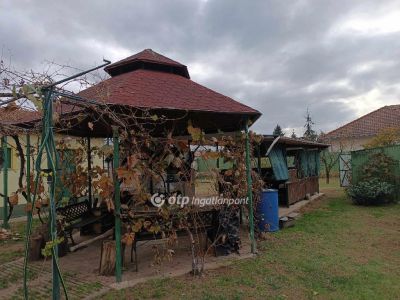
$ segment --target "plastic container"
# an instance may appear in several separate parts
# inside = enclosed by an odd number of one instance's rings
[[[261,192],[261,198],[257,208],[258,226],[261,232],[274,232],[279,230],[279,215],[278,194],[278,190],[272,189],[266,189]]]

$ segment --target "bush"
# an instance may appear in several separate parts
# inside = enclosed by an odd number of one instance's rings
[[[387,203],[391,202],[393,198],[391,196],[394,190],[393,184],[384,181],[380,181],[377,177],[369,180],[362,181],[357,184],[350,186],[347,190],[348,195],[352,198],[353,203],[360,205],[378,205]]]

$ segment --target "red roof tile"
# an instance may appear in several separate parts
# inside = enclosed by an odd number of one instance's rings
[[[36,111],[28,110],[23,108],[17,107],[10,107],[8,108],[0,108],[0,123],[3,124],[19,124],[32,121],[37,119],[40,118],[40,114]]]
[[[328,133],[324,135],[323,140],[327,140],[343,138],[356,137],[360,137],[373,136],[377,134],[382,130],[386,128],[400,127],[400,105],[391,105],[389,106],[385,106],[361,117]]]
[[[147,69],[145,67],[127,71],[125,71],[79,93],[79,96],[111,104],[127,105],[140,108],[169,109],[191,111],[200,111],[226,113],[253,114],[257,116],[261,115],[259,111],[238,102],[230,98],[205,87],[180,74],[171,73],[168,69],[162,70]],[[123,60],[112,65],[120,64],[124,61],[139,60],[143,60],[153,55],[153,51],[146,50],[140,53]],[[156,53],[154,59],[165,65],[170,64],[182,65]]]

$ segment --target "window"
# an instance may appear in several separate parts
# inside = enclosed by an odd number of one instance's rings
[[[76,171],[76,166],[75,162],[76,156],[77,155],[75,150],[71,149],[61,149],[63,150],[58,150],[59,157],[61,165],[62,171],[66,173],[64,174],[67,175],[73,173]]]
[[[12,164],[11,161],[12,163],[12,153],[11,148],[7,148],[7,167],[10,168],[11,168]],[[3,169],[4,158],[3,157],[3,149],[0,149],[0,168]]]
[[[295,155],[287,155],[287,162],[288,168],[294,168],[298,167],[296,165],[296,159]]]

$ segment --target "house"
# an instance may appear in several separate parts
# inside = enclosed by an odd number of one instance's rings
[[[378,134],[383,130],[391,128],[396,128],[400,127],[400,104],[396,105],[384,106],[338,128],[325,134],[321,139],[322,142],[331,144],[330,151],[337,151],[341,150],[346,151],[350,151],[363,149],[365,144],[369,142]]]
[[[26,157],[27,136],[22,129],[15,133],[11,133],[7,137],[7,163],[8,169],[7,173],[8,181],[8,197],[20,189],[21,162],[17,145],[18,143]],[[41,118],[41,114],[36,111],[26,109],[16,106],[12,106],[4,108],[0,108],[0,126],[6,127],[18,124],[19,127],[29,126],[27,125],[33,121]],[[12,217],[21,216],[25,214],[24,208],[26,203],[25,199],[19,192],[18,197],[18,204],[14,206]],[[3,194],[4,187],[3,176],[3,168],[4,164],[3,157],[3,150],[0,146],[0,195]],[[68,138],[68,135],[56,135],[56,141],[60,141],[62,139],[68,139],[68,146],[72,151],[78,147],[76,139],[72,139]],[[35,134],[30,134],[30,143],[32,152],[37,152],[39,141],[39,136],[36,132]],[[93,139],[91,143],[91,147],[101,147],[104,143],[104,139]],[[102,165],[102,158],[94,156],[92,157],[93,165]],[[4,202],[1,196],[0,199],[0,208],[4,206]],[[25,175],[23,175],[21,184],[25,187]],[[3,211],[1,208],[0,211],[0,219],[3,219]],[[43,158],[43,166],[47,163]],[[31,172],[33,172],[33,166],[31,166]],[[36,158],[34,153],[32,158]]]

